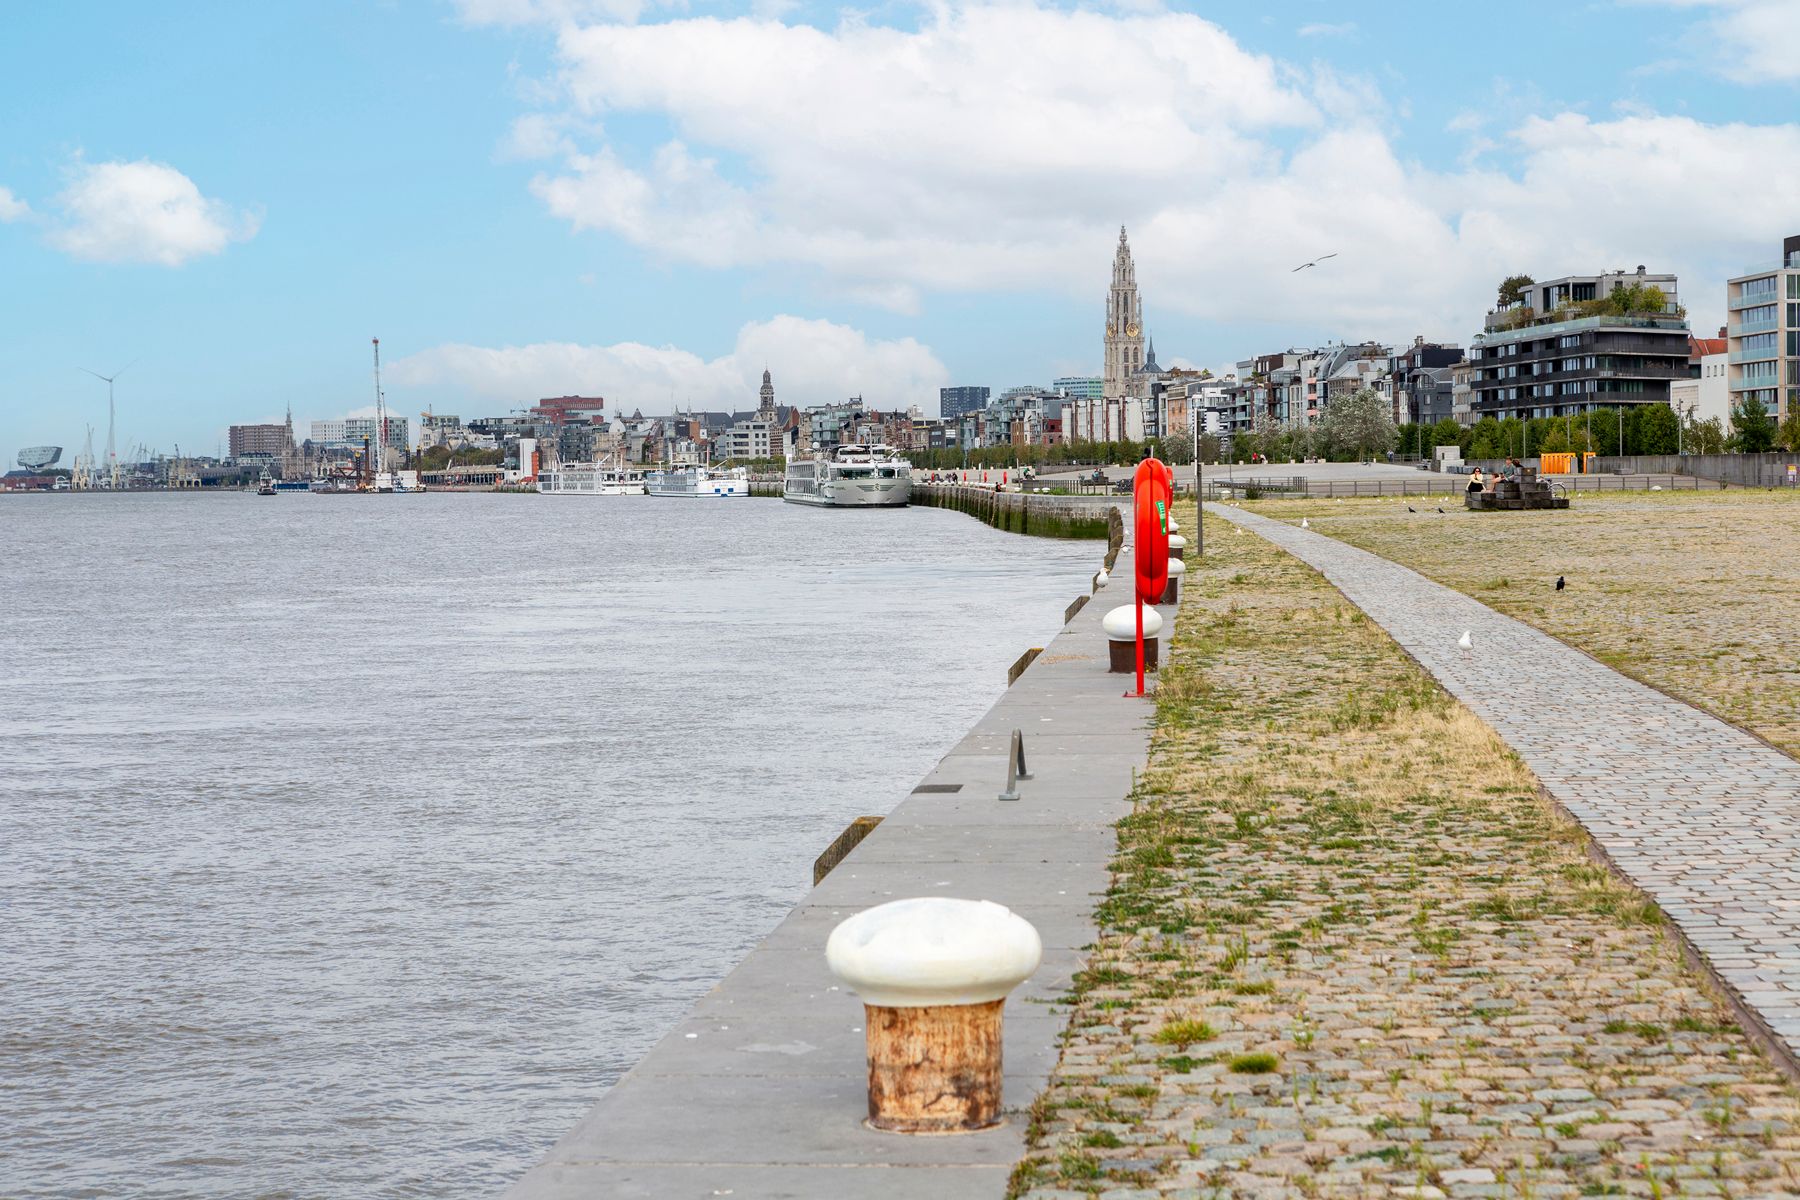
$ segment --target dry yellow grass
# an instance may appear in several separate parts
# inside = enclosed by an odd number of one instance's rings
[[[1636,678],[1690,701],[1800,757],[1800,492],[1617,493],[1579,497],[1568,511],[1473,514],[1420,499],[1265,501],[1244,506],[1263,515],[1296,522],[1307,516],[1313,529],[1399,562],[1590,653]],[[1569,581],[1565,592],[1553,589],[1558,574]]]
[[[1390,1194],[1456,1200],[1590,1195],[1800,1196],[1800,1101],[1682,959],[1655,908],[1586,856],[1584,834],[1539,797],[1534,778],[1490,729],[1445,694],[1389,637],[1310,569],[1260,538],[1208,521],[1208,555],[1192,563],[1169,662],[1160,679],[1151,760],[1126,818],[1091,960],[1076,980],[1075,1008],[1057,1073],[1034,1109],[1028,1151],[1009,1189],[1024,1200],[1069,1200],[1073,1196],[1335,1200]]]

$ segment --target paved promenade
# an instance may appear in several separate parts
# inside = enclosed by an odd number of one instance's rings
[[[1044,1088],[1057,1058],[1067,1010],[1060,1004],[1096,935],[1093,916],[1116,846],[1114,823],[1129,811],[1128,794],[1146,762],[1153,702],[1122,697],[1124,677],[1108,674],[1101,618],[1109,606],[1130,601],[1126,587],[1116,582],[1086,605],[991,709],[907,796],[910,781],[896,781],[895,795],[869,795],[866,810],[887,817],[794,911],[507,1194],[517,1200],[586,1196],[755,1200],[858,1197],[998,1200],[1024,1147],[1021,1113]],[[1046,950],[1041,968],[1006,1004],[1004,1053],[1006,1125],[977,1135],[908,1137],[867,1130],[863,1005],[827,971],[823,945],[837,923],[868,906],[922,894],[991,900],[1007,905],[1037,926]],[[1023,730],[1030,772],[1016,802],[999,802],[1012,730]],[[1129,550],[1118,563],[1117,578],[1130,580]]]
[[[1620,871],[1659,905],[1792,1070],[1800,1053],[1800,763],[1730,725],[1622,675],[1579,651],[1397,564],[1312,532],[1233,508],[1213,505],[1211,512],[1254,531],[1318,570],[1514,749],[1554,798],[1580,822]],[[1472,649],[1457,645],[1464,630],[1471,634]]]

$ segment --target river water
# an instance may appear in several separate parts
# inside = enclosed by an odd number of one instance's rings
[[[1100,555],[1098,544],[1017,538],[950,511],[824,512],[764,500],[707,502],[497,495],[343,496],[162,495],[16,498],[0,502],[0,947],[0,1194],[8,1196],[477,1196],[494,1194],[529,1165],[807,890],[812,858],[856,815],[888,811],[996,698],[1012,658],[1051,636]]]

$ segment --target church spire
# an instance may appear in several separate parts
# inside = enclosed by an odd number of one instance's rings
[[[1135,268],[1125,227],[1121,226],[1120,238],[1116,249],[1106,314],[1102,395],[1108,399],[1129,395],[1132,377],[1146,365],[1143,354],[1142,308],[1135,278]]]

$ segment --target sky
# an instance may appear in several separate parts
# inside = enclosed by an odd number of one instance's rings
[[[1162,363],[1220,367],[1252,354],[1342,339],[1468,341],[1506,274],[1547,277],[1639,265],[1676,273],[1696,331],[1722,323],[1725,277],[1775,259],[1800,220],[1800,0],[1518,0],[1503,7],[1431,3],[897,3],[848,8],[786,0],[398,0],[394,2],[5,5],[0,11],[0,449],[106,438],[106,375],[116,374],[118,448],[213,453],[230,424],[372,412],[371,339],[379,336],[391,409],[494,416],[555,394],[600,395],[622,410],[751,409],[766,366],[782,403],[935,408],[940,385],[1011,386],[1100,371],[1105,295],[1119,226],[1129,227],[1149,330]]]

